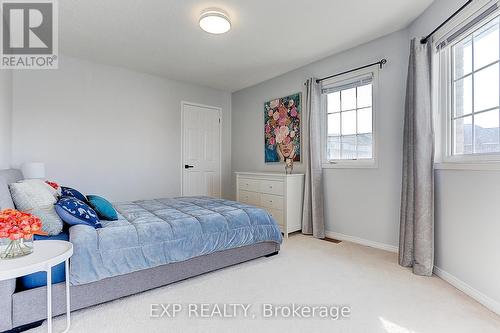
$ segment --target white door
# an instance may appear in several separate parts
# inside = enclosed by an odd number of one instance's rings
[[[183,126],[182,131],[183,135],[182,180],[182,196],[196,196],[201,195],[215,197],[221,197],[221,109],[212,107],[196,105],[196,104],[183,103],[182,108]]]

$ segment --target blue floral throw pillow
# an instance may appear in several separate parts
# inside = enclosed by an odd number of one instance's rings
[[[76,198],[85,203],[87,203],[87,199],[86,198],[82,193],[75,189],[68,187],[61,186],[61,197],[71,197]]]
[[[57,213],[62,220],[66,223],[70,225],[76,225],[81,224],[91,226],[95,228],[101,228],[102,226],[96,212],[84,202],[76,198],[70,197],[63,197],[55,204],[55,208]]]

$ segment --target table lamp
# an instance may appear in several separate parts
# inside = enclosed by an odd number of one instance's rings
[[[26,179],[44,179],[45,177],[45,164],[40,162],[30,162],[22,165],[21,169],[24,177]]]

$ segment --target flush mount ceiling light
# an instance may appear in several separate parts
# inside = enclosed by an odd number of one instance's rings
[[[231,24],[229,16],[223,10],[217,9],[208,9],[203,11],[199,19],[199,24],[201,29],[209,33],[214,34],[221,34],[226,32],[231,29]]]

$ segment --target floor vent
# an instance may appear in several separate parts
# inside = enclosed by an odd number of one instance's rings
[[[325,237],[323,240],[337,244],[342,242],[343,241],[331,238]]]

